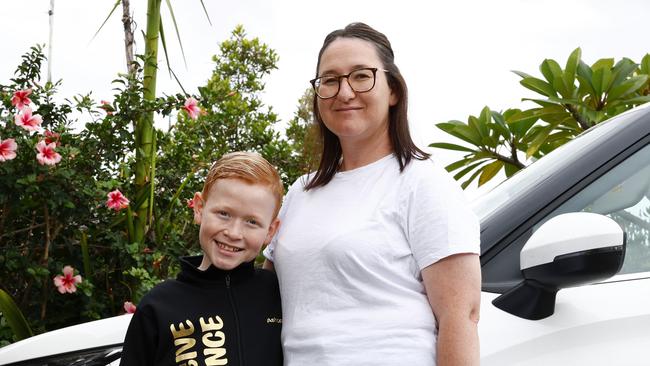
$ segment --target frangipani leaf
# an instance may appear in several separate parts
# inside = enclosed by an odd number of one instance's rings
[[[525,78],[520,81],[520,84],[529,89],[543,95],[548,96],[557,96],[556,92],[550,84],[540,79],[535,78],[531,77],[529,78]]]
[[[572,94],[575,88],[574,83],[578,66],[581,59],[581,48],[576,48],[571,54],[568,59],[566,65],[564,73],[564,80],[566,85]]]
[[[479,178],[478,184],[479,188],[481,186],[491,179],[500,171],[503,166],[503,162],[499,160],[497,160],[487,165],[483,168],[483,171]]]
[[[648,75],[637,75],[639,76],[634,76],[626,80],[620,84],[612,88],[608,95],[607,100],[610,101],[614,101],[619,98],[624,97],[630,94],[635,92],[644,86],[648,81]]]
[[[438,142],[440,143],[433,143],[428,146],[430,147],[441,148],[443,149],[459,151],[466,152],[475,152],[475,150],[459,145],[448,143]]]

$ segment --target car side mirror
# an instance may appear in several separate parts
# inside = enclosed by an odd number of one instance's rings
[[[509,313],[526,319],[535,320],[546,318],[554,313],[556,294],[560,289],[604,280],[616,274],[622,267],[625,254],[625,236],[623,231],[615,221],[603,215],[584,212],[575,212],[558,215],[545,222],[527,241],[520,253],[520,268],[524,278],[522,282],[492,301],[495,306]]]

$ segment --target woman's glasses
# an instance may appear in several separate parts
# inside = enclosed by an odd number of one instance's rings
[[[375,85],[377,70],[387,72],[389,71],[376,68],[362,68],[353,71],[345,75],[326,75],[310,80],[311,83],[317,96],[322,99],[328,99],[336,97],[340,90],[341,79],[346,78],[349,85],[352,90],[357,93],[369,92]]]

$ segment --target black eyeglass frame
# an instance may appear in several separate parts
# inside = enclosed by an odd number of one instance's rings
[[[376,83],[376,75],[377,71],[382,71],[387,73],[390,71],[374,67],[365,67],[363,68],[356,69],[347,74],[334,76],[320,76],[309,81],[316,95],[321,99],[330,99],[334,98],[339,94],[341,85],[341,79],[346,78],[347,82],[351,89],[356,93],[363,93],[368,92],[373,89]],[[350,83],[349,79],[350,75],[356,72],[362,70],[370,70],[373,75],[373,83],[371,87],[366,90],[360,91],[356,90]],[[329,97],[322,97],[318,92],[316,84],[317,81],[324,77],[336,78],[338,82],[337,90],[335,94]]]

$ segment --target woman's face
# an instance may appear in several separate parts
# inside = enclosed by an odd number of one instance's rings
[[[381,71],[384,67],[372,43],[358,38],[338,38],[331,43],[322,54],[318,70],[318,76],[333,75],[344,75],[361,68],[378,68],[374,87],[368,92],[359,93],[352,90],[346,78],[340,79],[340,87],[338,95],[334,98],[317,100],[319,112],[324,123],[329,130],[339,137],[342,144],[349,142],[353,143],[374,142],[378,139],[388,139],[389,107],[397,104],[397,98],[388,85],[386,73]]]

